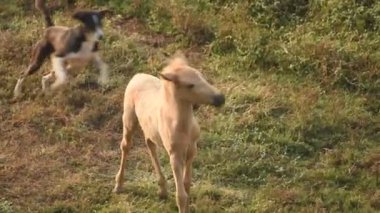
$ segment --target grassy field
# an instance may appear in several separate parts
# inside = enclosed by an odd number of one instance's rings
[[[78,1],[76,8],[110,8],[114,13],[104,20],[105,39],[101,44],[102,53],[111,70],[111,83],[105,88],[96,84],[97,74],[93,66],[75,74],[69,86],[61,91],[45,95],[41,95],[40,78],[52,68],[47,62],[39,72],[25,81],[24,96],[17,102],[12,102],[12,92],[20,72],[27,68],[32,45],[42,36],[43,20],[30,1],[8,1],[0,5],[0,212],[176,212],[174,182],[166,154],[161,148],[159,157],[171,191],[168,201],[159,200],[157,180],[140,134],[135,135],[133,148],[129,155],[126,172],[125,192],[117,195],[111,192],[118,167],[123,92],[132,75],[141,72],[157,75],[164,65],[166,58],[179,49],[187,54],[192,65],[200,69],[227,97],[226,105],[220,109],[204,106],[196,112],[202,131],[198,154],[194,163],[194,181],[190,195],[192,212],[380,212],[380,2],[372,0],[258,0],[254,1],[210,0],[155,0],[112,0]],[[73,25],[78,23],[70,18],[71,11],[62,8],[54,13],[53,19],[57,25]]]

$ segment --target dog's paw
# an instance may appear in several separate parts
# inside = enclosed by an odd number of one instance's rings
[[[104,74],[102,75],[100,75],[98,79],[98,83],[103,86],[107,85],[109,81],[108,75]]]
[[[105,86],[107,85],[109,81],[108,77],[99,77],[98,82],[100,85]]]
[[[40,93],[39,94],[40,97],[50,97],[53,93],[53,92],[50,88],[46,88],[41,90],[43,91]]]
[[[103,86],[108,84],[109,80],[108,66],[107,65],[103,65],[103,67],[100,71],[100,74],[98,80],[99,84]]]

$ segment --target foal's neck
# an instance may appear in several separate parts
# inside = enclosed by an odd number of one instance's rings
[[[163,108],[169,117],[178,125],[183,127],[187,127],[189,125],[193,115],[193,108],[191,103],[183,100],[176,97],[175,93],[175,89],[174,86],[170,85],[164,85],[163,87],[162,94],[164,99],[164,103],[162,105]]]

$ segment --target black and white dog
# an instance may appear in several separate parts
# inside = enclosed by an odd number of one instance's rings
[[[42,89],[47,90],[46,82],[53,77],[57,78],[51,86],[52,90],[68,82],[67,69],[75,62],[80,61],[81,65],[86,64],[90,60],[94,61],[97,68],[100,72],[99,83],[103,84],[108,81],[108,66],[101,58],[98,52],[98,42],[104,37],[101,20],[108,11],[108,10],[101,11],[79,11],[73,14],[73,18],[80,21],[83,24],[72,28],[57,26],[51,26],[46,29],[42,40],[37,43],[32,52],[32,56],[31,61],[28,67],[18,80],[14,90],[15,97],[19,97],[21,94],[21,85],[26,77],[36,72],[41,66],[46,58],[50,56],[53,67],[52,71],[48,74],[42,77]]]

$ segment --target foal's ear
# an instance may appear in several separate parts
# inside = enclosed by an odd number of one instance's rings
[[[172,73],[161,73],[159,74],[162,79],[173,82],[174,83],[178,83],[179,81],[178,76],[176,74]]]

